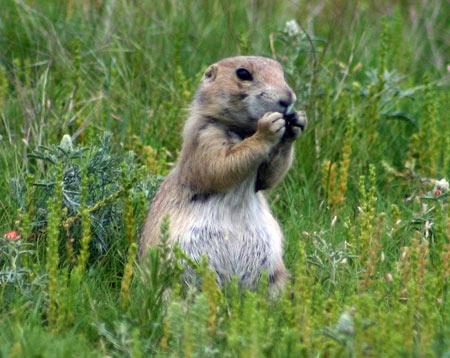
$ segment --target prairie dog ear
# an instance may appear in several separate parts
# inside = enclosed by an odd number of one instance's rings
[[[212,64],[214,65],[209,66],[205,72],[204,75],[204,79],[211,82],[215,80],[217,74],[218,68],[219,67],[215,64]]]

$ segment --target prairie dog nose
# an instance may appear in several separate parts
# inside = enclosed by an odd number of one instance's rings
[[[278,104],[282,107],[282,111],[280,112],[284,113],[287,109],[290,106],[296,101],[296,97],[292,90],[291,89],[287,89],[282,92],[281,92],[279,97]]]

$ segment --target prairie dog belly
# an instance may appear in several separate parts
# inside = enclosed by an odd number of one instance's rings
[[[258,280],[262,271],[266,269],[269,275],[273,274],[277,263],[282,262],[282,234],[278,224],[272,215],[265,199],[261,193],[255,192],[254,187],[255,178],[251,177],[227,192],[191,201],[189,209],[184,211],[183,219],[179,221],[182,225],[176,225],[177,229],[174,238],[185,252],[198,262],[205,253],[208,257],[209,263],[216,271],[219,282],[228,281],[232,276],[236,276],[241,285],[247,287],[254,287]]]

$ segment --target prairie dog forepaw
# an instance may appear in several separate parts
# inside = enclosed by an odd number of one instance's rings
[[[283,114],[278,112],[267,112],[263,117],[259,119],[258,123],[258,127],[256,135],[257,135],[271,142],[277,143],[282,137],[285,133],[286,128],[285,121],[283,118]]]
[[[286,130],[284,135],[282,139],[284,141],[292,141],[299,137],[299,135],[306,129],[307,123],[307,119],[305,111],[298,111],[285,116],[284,118],[286,122]]]

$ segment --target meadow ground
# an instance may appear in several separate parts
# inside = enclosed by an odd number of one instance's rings
[[[0,2],[0,234],[0,256],[0,357],[450,357],[450,212],[448,208],[450,169],[449,66],[450,2],[438,0],[358,1],[205,0],[191,1],[87,0],[82,1],[10,0]],[[285,261],[292,277],[283,295],[275,301],[266,300],[264,276],[257,292],[240,291],[235,282],[220,290],[205,262],[194,266],[202,278],[202,287],[191,291],[180,285],[181,263],[170,258],[166,245],[150,252],[147,266],[136,264],[137,240],[148,202],[177,157],[186,110],[205,67],[221,58],[239,54],[253,54],[274,57],[284,64],[289,83],[298,96],[298,108],[307,111],[310,127],[296,143],[297,156],[288,177],[267,195],[286,236]]]

